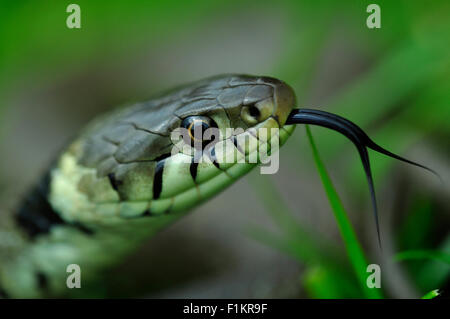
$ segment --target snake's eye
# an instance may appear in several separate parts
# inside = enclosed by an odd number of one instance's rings
[[[249,125],[254,125],[265,120],[272,114],[274,108],[273,99],[267,99],[257,103],[253,105],[247,105],[242,107],[241,112],[241,119]]]
[[[182,121],[181,126],[187,130],[187,139],[184,139],[186,143],[192,146],[198,145],[202,147],[206,144],[213,140],[213,136],[217,133],[213,131],[206,132],[208,129],[213,128],[218,129],[218,127],[214,120],[206,116],[191,116],[186,118]]]

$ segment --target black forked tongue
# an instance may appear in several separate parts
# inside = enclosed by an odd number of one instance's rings
[[[285,124],[308,124],[322,126],[336,131],[344,135],[354,143],[360,155],[368,182],[369,186],[376,225],[379,244],[381,248],[381,242],[378,216],[378,212],[370,164],[367,148],[369,148],[383,154],[396,159],[425,169],[440,177],[435,171],[423,165],[414,162],[394,154],[378,145],[370,139],[364,131],[355,124],[348,120],[337,115],[322,111],[309,109],[294,109],[290,114]]]

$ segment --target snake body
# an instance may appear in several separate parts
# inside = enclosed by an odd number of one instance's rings
[[[258,150],[267,140],[260,140],[251,129],[266,128],[280,128],[280,134],[269,139],[277,138],[282,145],[296,126],[285,124],[289,114],[295,104],[295,94],[287,84],[274,78],[242,75],[221,75],[196,82],[165,93],[145,102],[114,110],[93,120],[61,153],[39,183],[10,214],[1,214],[1,237],[9,240],[0,240],[0,289],[5,296],[27,298],[65,296],[72,292],[66,287],[67,265],[76,264],[81,267],[83,284],[95,281],[105,269],[112,267],[133,251],[145,240],[183,216],[193,207],[217,194],[253,168],[258,163],[223,163],[212,159],[198,163],[192,161],[193,155],[181,148],[175,153],[171,133],[182,125],[186,119],[205,119],[202,124],[214,123],[223,137],[216,145],[230,145],[245,157]],[[240,142],[239,136],[256,140],[258,146],[252,149],[246,144]],[[229,135],[225,128],[243,128],[243,133],[236,135]]]

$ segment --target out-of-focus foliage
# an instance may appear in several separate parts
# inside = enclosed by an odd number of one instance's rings
[[[435,298],[440,295],[439,291],[440,290],[437,289],[433,290],[429,292],[422,297],[422,299],[431,299]]]

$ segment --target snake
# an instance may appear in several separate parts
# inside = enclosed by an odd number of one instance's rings
[[[252,155],[258,155],[273,142],[283,145],[293,133],[297,124],[317,125],[337,131],[347,137],[357,148],[366,173],[371,196],[378,234],[379,230],[375,195],[367,148],[420,167],[432,170],[422,165],[408,160],[388,151],[375,143],[354,123],[340,116],[323,111],[296,107],[296,97],[293,89],[286,83],[273,77],[235,74],[226,74],[206,78],[162,93],[146,101],[114,109],[93,119],[57,156],[36,185],[19,200],[15,208],[0,214],[0,295],[9,298],[40,298],[70,296],[73,289],[67,288],[68,265],[76,264],[80,267],[82,276],[82,290],[87,289],[107,270],[117,265],[146,241],[184,216],[195,207],[222,191],[262,162],[259,155],[256,161],[219,161],[224,144],[245,159]],[[262,138],[258,133],[262,129],[275,129],[277,133]],[[213,127],[220,137],[213,139],[202,134]],[[177,139],[172,136],[179,128],[188,134]]]

